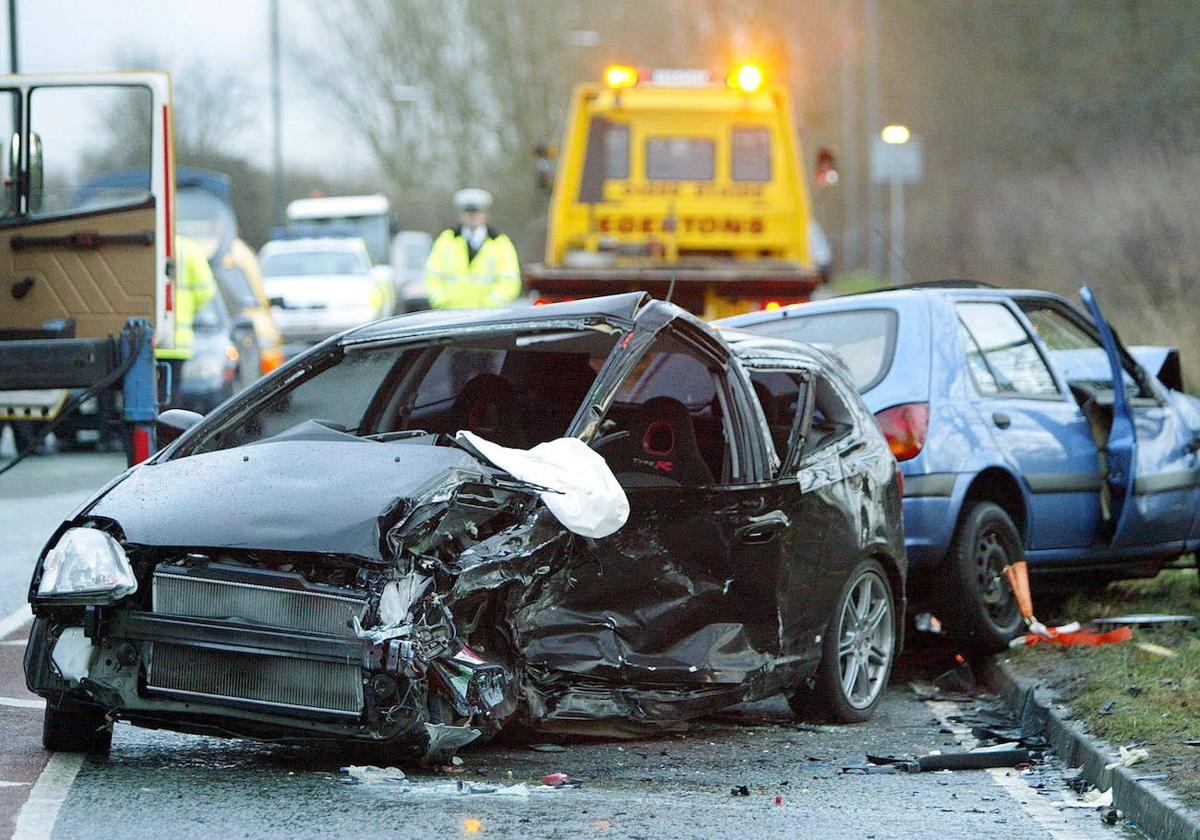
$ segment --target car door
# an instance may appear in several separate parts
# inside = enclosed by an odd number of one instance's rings
[[[601,418],[591,444],[606,460],[627,494],[631,512],[626,525],[608,538],[583,541],[571,558],[570,585],[555,616],[539,617],[541,639],[530,650],[534,667],[559,668],[618,683],[646,683],[708,691],[715,685],[740,686],[753,676],[767,674],[778,637],[775,613],[748,609],[743,592],[759,598],[775,589],[764,577],[771,574],[770,547],[761,551],[751,565],[739,566],[735,546],[741,538],[771,544],[779,527],[752,519],[770,511],[769,489],[759,479],[753,440],[747,436],[745,397],[731,379],[728,356],[708,344],[689,342],[686,330],[666,330],[626,362],[612,392],[600,401]],[[588,644],[589,655],[580,657],[579,644]]]
[[[0,130],[6,130],[7,172],[0,212],[0,276],[5,304],[0,307],[0,332],[39,331],[47,321],[73,320],[75,338],[98,338],[119,334],[128,318],[144,318],[154,322],[158,348],[174,346],[172,279],[174,186],[169,77],[164,73],[131,73],[21,75],[0,77]]]
[[[1084,286],[1080,293],[1094,320],[1091,325],[1070,307],[1055,299],[1031,297],[1017,301],[1049,350],[1050,358],[1070,387],[1100,416],[1100,432],[1108,467],[1104,478],[1111,511],[1107,538],[1116,548],[1161,545],[1166,549],[1186,538],[1200,493],[1197,484],[1200,462],[1190,443],[1194,434],[1164,398],[1160,387],[1130,356],[1108,324],[1091,290]]]
[[[1035,551],[1088,547],[1102,530],[1101,488],[1102,478],[1099,455],[1087,417],[1052,374],[1042,353],[1016,311],[1005,299],[973,298],[955,301],[960,339],[973,386],[970,400],[992,433],[997,446],[1024,480],[1031,500],[1028,516],[1028,548]]]
[[[739,567],[765,563],[764,550],[771,550],[770,561],[778,565],[770,606],[762,602],[756,607],[778,617],[780,656],[807,660],[819,658],[822,633],[847,575],[859,559],[859,524],[852,501],[856,492],[871,492],[858,484],[871,480],[857,458],[862,446],[844,396],[830,378],[811,368],[798,368],[794,361],[757,361],[749,371],[753,389],[767,420],[771,447],[777,454],[766,499],[770,510],[783,513],[787,524],[776,541],[760,545],[744,539],[734,544],[734,561]]]

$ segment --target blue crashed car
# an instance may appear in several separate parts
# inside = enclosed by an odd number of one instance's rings
[[[903,504],[912,602],[932,608],[969,649],[998,649],[1021,629],[1020,614],[1001,570],[1024,554],[1037,587],[1062,589],[1155,574],[1165,563],[1200,548],[1200,400],[1184,395],[1177,351],[1157,347],[1124,348],[1104,319],[1089,289],[1080,291],[1091,316],[1051,293],[947,282],[837,298],[726,319],[720,325],[833,346],[845,360],[901,466],[905,484]]]

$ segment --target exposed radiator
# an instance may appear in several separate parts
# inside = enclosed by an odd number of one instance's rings
[[[359,666],[257,654],[237,653],[155,642],[147,671],[147,688],[152,691],[190,697],[240,701],[252,704],[358,716],[363,708],[362,679]]]
[[[153,612],[165,614],[220,619],[235,619],[263,626],[343,636],[353,635],[351,621],[354,616],[362,617],[366,604],[366,598],[309,584],[299,575],[215,564],[207,567],[189,568],[162,565],[156,569],[153,579]]]

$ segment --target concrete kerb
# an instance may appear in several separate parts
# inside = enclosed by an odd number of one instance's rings
[[[1047,713],[1046,737],[1057,756],[1070,767],[1081,767],[1087,781],[1099,789],[1113,788],[1113,804],[1149,836],[1163,840],[1200,840],[1200,815],[1190,809],[1170,791],[1157,782],[1136,781],[1142,769],[1120,767],[1107,771],[1106,765],[1118,759],[1115,750],[1103,741],[1084,732],[1080,723],[1072,719],[1069,710],[1051,701],[1049,693],[1033,682],[1019,677],[1007,659],[1000,655],[992,659],[983,669],[983,678],[1001,694],[1012,709],[1019,712],[1027,692],[1033,688],[1036,705]]]

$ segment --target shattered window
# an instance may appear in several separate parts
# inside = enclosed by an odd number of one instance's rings
[[[335,351],[305,372],[295,373],[288,385],[272,388],[275,383],[254,386],[263,396],[233,417],[222,418],[187,451],[181,450],[177,456],[239,446],[279,435],[314,420],[326,428],[304,430],[303,435],[345,433],[386,438],[394,432],[419,431],[451,435],[466,429],[503,446],[526,448],[564,435],[616,342],[615,335],[599,331],[581,330],[534,334],[504,333],[402,346],[349,348],[339,360]]]
[[[619,387],[593,445],[606,459],[623,486],[703,486],[723,481],[733,473],[728,427],[718,392],[723,375],[694,354],[665,339],[662,350],[652,349],[641,357]]]
[[[780,462],[787,458],[794,428],[803,405],[805,381],[801,373],[788,371],[752,371],[749,377],[770,429],[771,439]]]
[[[818,376],[813,380],[814,402],[812,416],[804,446],[803,455],[805,457],[841,440],[854,429],[854,418],[853,414],[834,386],[828,379]]]

